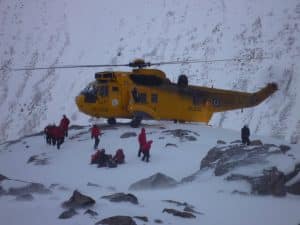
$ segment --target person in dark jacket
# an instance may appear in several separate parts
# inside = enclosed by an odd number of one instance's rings
[[[143,156],[142,161],[144,161],[149,162],[150,154],[151,144],[152,146],[153,141],[151,140],[149,141],[147,141],[146,144],[144,144],[142,148]]]
[[[98,167],[106,167],[108,163],[108,156],[109,155],[105,154],[105,149],[101,149],[98,163]]]
[[[50,145],[52,144],[53,134],[53,125],[49,125],[51,124],[47,125],[44,129],[44,131],[46,138],[46,143]]]
[[[243,125],[245,126],[241,129],[241,135],[242,143],[245,144],[250,145],[250,139],[249,141],[250,134],[250,130],[247,125]]]
[[[141,131],[139,135],[138,134],[139,149],[138,154],[138,156],[139,158],[142,152],[142,145],[143,147],[146,143],[146,135],[145,128],[141,128]]]
[[[68,131],[70,120],[65,116],[67,115],[63,115],[63,117],[60,122],[60,125],[59,125],[62,130],[63,130],[65,138],[66,137],[68,137]]]
[[[100,132],[100,129],[96,126],[98,125],[94,124],[91,130],[91,136],[92,140],[94,137],[95,141],[94,146],[95,151],[98,147],[100,140],[99,138],[101,130]]]

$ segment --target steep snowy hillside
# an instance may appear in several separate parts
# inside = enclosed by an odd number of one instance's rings
[[[189,75],[190,83],[221,88],[247,91],[251,92],[257,90],[269,82],[278,82],[280,90],[262,104],[254,108],[217,114],[213,117],[211,124],[222,127],[238,129],[247,122],[254,133],[288,139],[300,139],[299,93],[300,27],[300,0],[262,0],[199,1],[195,0],[154,1],[148,0],[121,1],[37,0],[0,0],[0,111],[0,141],[11,139],[41,130],[48,122],[56,122],[64,113],[70,116],[75,123],[86,123],[89,118],[78,112],[74,102],[74,97],[89,81],[93,80],[94,69],[80,70],[56,70],[12,72],[8,69],[25,66],[46,66],[68,64],[90,64],[127,63],[138,56],[152,62],[188,59],[218,59],[242,57],[269,57],[263,60],[236,61],[168,66],[161,66],[171,80],[176,80],[178,75],[183,73]],[[127,70],[129,68],[117,68]]]

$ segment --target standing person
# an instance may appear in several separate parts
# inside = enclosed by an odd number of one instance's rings
[[[250,131],[247,125],[243,125],[245,126],[241,129],[241,135],[242,143],[245,144],[250,145],[250,139],[249,141]]]
[[[98,147],[100,140],[99,138],[100,134],[100,129],[96,126],[98,125],[94,124],[91,130],[91,136],[92,140],[94,138],[95,140],[94,147],[95,151]]]
[[[53,128],[53,134],[56,141],[57,149],[59,150],[61,145],[64,141],[64,132],[61,128],[61,127],[56,126],[54,127]]]
[[[142,152],[142,148],[146,143],[146,135],[145,128],[141,128],[141,131],[139,135],[138,134],[139,149],[138,154],[138,156],[139,158]]]
[[[143,156],[142,161],[146,160],[146,162],[149,162],[150,154],[150,152],[151,146],[153,142],[151,139],[149,142],[148,140],[144,146],[143,144],[143,150],[142,148],[143,154]]]
[[[46,140],[47,144],[51,145],[52,143],[52,134],[53,126],[49,124],[50,125],[48,125],[44,128],[44,132],[46,136]]]
[[[68,137],[68,131],[70,120],[65,116],[67,115],[63,115],[63,117],[60,122],[60,125],[59,125],[63,131],[64,132],[64,136],[67,137]]]

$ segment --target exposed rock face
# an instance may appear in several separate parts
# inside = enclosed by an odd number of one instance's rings
[[[69,200],[64,202],[62,205],[63,207],[72,208],[76,208],[87,207],[92,205],[95,204],[95,200],[88,196],[82,194],[76,190],[73,193],[73,194]]]
[[[148,217],[144,216],[136,216],[132,217],[135,218],[145,222],[148,222]]]
[[[7,177],[1,174],[0,175],[0,182],[4,180],[9,179]]]
[[[132,190],[144,190],[148,189],[167,188],[174,187],[177,185],[177,181],[174,179],[161,173],[157,173],[147,178],[143,179],[131,185],[130,185],[129,189]]]
[[[72,217],[77,214],[79,214],[72,208],[70,209],[69,209],[65,211],[60,214],[59,219],[67,219]]]
[[[107,199],[112,202],[129,202],[134,204],[138,204],[138,199],[133,194],[127,193],[129,194],[121,193],[117,193],[110,195],[106,196],[102,196],[103,199]]]
[[[287,186],[287,192],[292,194],[299,195],[300,195],[300,180],[298,180],[298,181],[294,183],[291,185]]]
[[[251,146],[247,146],[238,144],[231,144],[226,146],[216,147],[212,148],[202,160],[201,162],[200,169],[209,168],[214,168],[214,172],[216,176],[220,176],[225,174],[229,172],[238,167],[265,162],[267,157],[273,154],[282,154],[287,151],[287,147],[279,147],[275,145],[271,145],[267,144],[263,145],[259,140],[256,140],[256,145]]]
[[[22,195],[34,193],[43,194],[49,194],[53,192],[42,184],[38,183],[30,183],[30,184],[23,187],[11,188],[8,190],[8,194],[13,195]]]
[[[94,224],[97,225],[103,224],[108,225],[136,225],[135,221],[130,217],[128,216],[112,216],[114,217],[109,217],[102,220]]]
[[[184,212],[174,209],[166,208],[161,212],[166,212],[175,216],[181,217],[184,218],[196,218],[196,216],[189,212]]]
[[[32,163],[35,165],[45,165],[49,164],[49,159],[44,155],[46,154],[41,154],[43,155],[34,155],[30,157],[27,161],[27,164]]]

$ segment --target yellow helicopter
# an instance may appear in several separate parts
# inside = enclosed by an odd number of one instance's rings
[[[179,75],[177,83],[173,83],[168,79],[163,71],[156,69],[145,69],[145,67],[154,65],[143,60],[139,59],[129,64],[129,66],[136,68],[129,72],[117,71],[111,71],[97,72],[95,75],[95,81],[91,82],[76,98],[76,103],[80,111],[86,114],[97,118],[102,117],[107,118],[108,124],[116,124],[116,118],[127,118],[131,119],[131,127],[138,127],[143,119],[164,120],[169,120],[185,122],[201,122],[208,123],[214,113],[224,111],[256,106],[275,92],[278,88],[276,83],[270,83],[265,87],[257,92],[253,93],[242,92],[189,85],[187,75]]]
[[[155,120],[171,120],[175,122],[199,122],[208,123],[214,113],[219,112],[256,106],[278,90],[277,83],[270,83],[260,90],[254,93],[251,93],[190,85],[186,75],[179,75],[177,83],[171,82],[163,71],[156,69],[146,69],[145,67],[156,65],[171,64],[181,63],[180,62],[156,63],[147,63],[143,59],[138,59],[129,64],[107,65],[93,65],[63,66],[15,69],[13,70],[28,70],[51,69],[94,67],[125,66],[133,67],[133,71],[105,71],[95,73],[95,80],[86,86],[75,99],[78,109],[85,114],[98,118],[107,118],[108,124],[116,124],[116,118],[124,118],[131,119],[131,127],[138,127],[142,120],[150,119]]]

